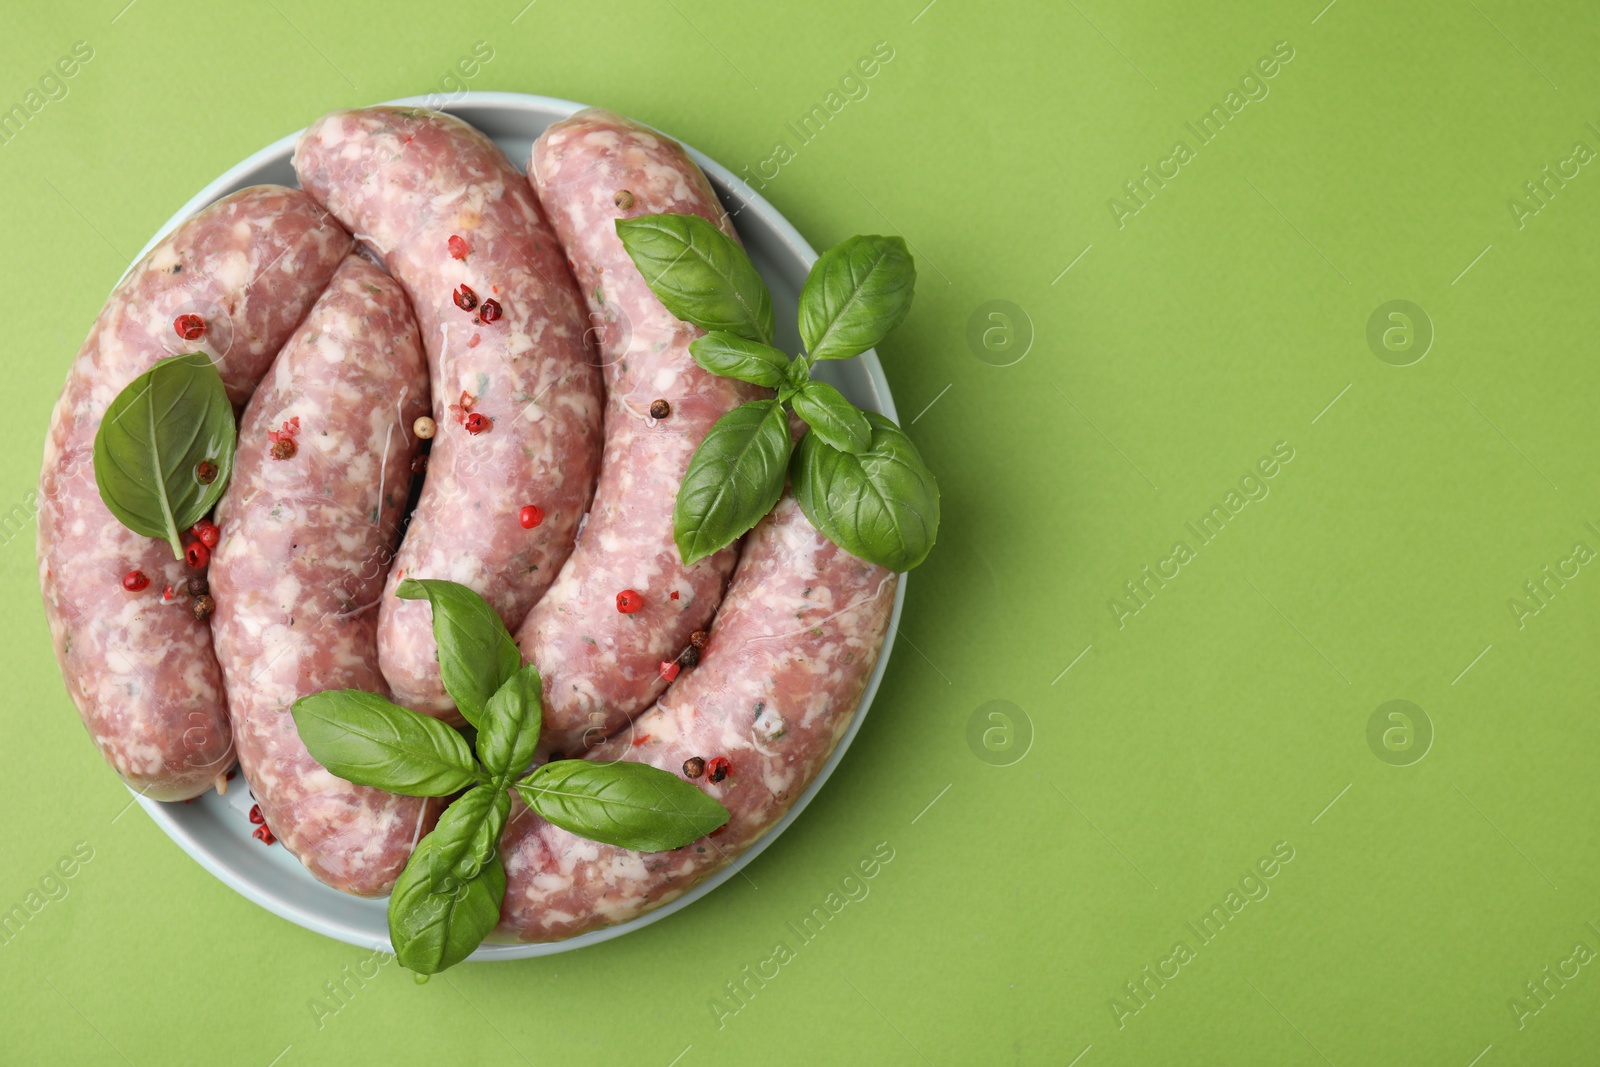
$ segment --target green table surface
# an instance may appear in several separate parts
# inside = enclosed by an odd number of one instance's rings
[[[367,4],[103,1],[12,7],[0,42],[0,108],[39,106],[0,150],[1,303],[12,445],[0,473],[2,907],[46,901],[0,949],[0,1063],[619,1063],[1417,1064],[1455,1067],[1594,1062],[1600,1029],[1600,877],[1594,639],[1600,630],[1600,439],[1593,429],[1600,226],[1600,19],[1583,5],[1485,0],[979,4],[964,0],[759,5],[720,0]],[[920,259],[918,303],[881,353],[902,417],[943,484],[943,537],[910,584],[903,629],[875,707],[832,781],[799,822],[740,877],[682,914],[602,946],[547,959],[462,967],[428,984],[270,915],[206,875],[137,809],[88,744],[53,663],[37,591],[30,509],[47,418],[69,363],[112,283],[155,227],[216,173],[330,109],[457,87],[450,72],[481,43],[493,54],[462,87],[546,94],[606,105],[668,130],[765,182],[765,194],[820,248],[858,231],[903,233]],[[791,930],[876,848],[894,857],[810,942]],[[93,54],[68,80],[46,77],[75,47]],[[761,984],[751,978],[782,941],[793,956]],[[846,80],[874,49],[891,55],[870,79]],[[808,141],[793,126],[816,105],[828,120]]]

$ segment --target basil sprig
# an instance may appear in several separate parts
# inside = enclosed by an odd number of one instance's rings
[[[476,729],[476,759],[464,738],[449,726],[372,694],[354,690],[330,691],[302,697],[291,713],[309,753],[330,772],[351,782],[409,796],[461,795],[445,809],[434,829],[419,842],[391,895],[388,912],[390,937],[400,963],[420,975],[437,973],[467,958],[497,925],[507,880],[499,850],[514,787],[538,815],[578,836],[643,852],[678,849],[722,826],[729,811],[696,786],[668,772],[634,762],[557,761],[524,774],[533,759],[542,724],[542,682],[536,666],[524,665],[510,634],[492,608],[467,587],[439,580],[406,580],[397,591],[403,596],[430,601],[444,685]]]
[[[656,215],[617,220],[616,231],[647,284],[670,313],[709,332],[689,345],[692,357],[704,370],[776,390],[776,400],[749,401],[715,423],[692,457],[674,506],[674,539],[686,566],[735,542],[773,508],[791,478],[802,510],[822,534],[857,557],[897,570],[909,570],[925,560],[937,536],[940,503],[937,482],[907,435],[882,416],[860,411],[832,386],[810,378],[817,360],[851,358],[876,345],[907,316],[914,296],[915,266],[903,238],[857,235],[822,254],[809,272],[798,303],[799,333],[808,352],[793,360],[772,345],[771,299],[743,248],[698,216]],[[808,424],[810,431],[796,450],[788,431],[788,409]]]
[[[205,517],[219,500],[231,476],[237,436],[236,418],[220,375],[209,356],[200,352],[164,358],[122,390],[109,406],[95,435],[92,463],[100,496],[113,516],[135,533],[168,541],[178,559],[185,557],[181,533]]]

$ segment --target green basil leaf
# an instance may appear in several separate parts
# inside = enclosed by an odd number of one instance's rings
[[[811,378],[811,364],[806,358],[797,358],[792,361],[788,368],[787,381],[784,387],[795,390],[802,388]]]
[[[406,579],[399,584],[396,595],[405,599],[427,599],[431,604],[443,684],[468,722],[481,729],[485,706],[494,693],[522,667],[522,655],[498,614],[474,591],[458,583],[432,579]]]
[[[825,252],[809,272],[799,300],[799,323],[802,339],[812,360],[850,358],[872,347],[904,320],[912,304],[915,282],[915,266],[903,238],[857,235]]]
[[[713,224],[696,215],[660,214],[616,219],[615,229],[631,259],[657,298],[675,316],[709,332],[726,331],[753,341],[769,343],[774,336],[775,320],[770,294],[746,252]]]
[[[532,760],[542,726],[542,680],[537,667],[529,664],[513,675],[487,702],[476,749],[486,769],[504,785],[527,768]]]
[[[486,861],[475,877],[457,882],[448,892],[433,891],[430,874],[438,862],[434,833],[424,837],[396,884],[388,906],[389,933],[396,956],[402,965],[418,974],[435,974],[462,961],[481,944],[498,923],[506,882],[503,864],[497,853]]]
[[[408,796],[444,796],[470,786],[479,779],[479,769],[461,735],[444,723],[396,705],[376,694],[355,690],[333,690],[298,699],[290,710],[301,739],[314,759],[333,774],[350,782]]]
[[[475,878],[486,863],[495,856],[510,808],[510,793],[505,789],[490,785],[479,785],[455,801],[446,809],[428,838],[434,844],[427,854],[429,887],[433,892],[450,893],[463,882]]]
[[[696,339],[690,346],[691,355],[698,365],[712,373],[771,388],[777,388],[788,380],[790,357],[777,349],[721,330]]]
[[[108,510],[125,526],[139,534],[168,541],[179,560],[185,556],[181,533],[209,514],[223,493],[231,475],[237,435],[235,415],[219,373],[207,355],[198,353],[164,358],[132,382],[112,401],[97,431],[93,449],[93,466],[99,493]],[[215,467],[208,482],[199,476],[202,463]]]
[[[668,772],[635,762],[597,763],[584,760],[562,760],[542,765],[515,786],[530,807],[545,820],[580,837],[642,852],[656,852],[680,848],[722,826],[730,818],[727,809],[697,787]]]
[[[926,559],[936,539],[939,520],[939,493],[936,480],[907,436],[891,421],[875,412],[863,412],[872,429],[872,441],[864,452],[853,455],[835,448],[814,433],[808,433],[797,447],[791,472],[794,495],[810,522],[834,543],[862,559],[902,572],[914,568]]]
[[[794,410],[808,425],[813,433],[837,449],[853,454],[863,452],[871,442],[872,431],[863,414],[832,386],[820,381],[807,381],[791,398]]]
[[[777,399],[746,402],[718,420],[696,450],[679,489],[674,512],[674,536],[683,562],[688,566],[728,545],[749,530],[774,507],[783,490],[791,445],[787,417]]]

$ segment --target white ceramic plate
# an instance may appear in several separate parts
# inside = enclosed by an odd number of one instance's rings
[[[188,854],[227,885],[273,913],[310,930],[361,947],[392,951],[387,934],[387,899],[362,900],[319,884],[282,846],[265,847],[253,838],[247,814],[253,802],[241,775],[225,797],[211,792],[188,804],[138,799],[145,811]],[[726,168],[690,147],[689,152],[706,173],[735,222],[754,262],[772,292],[778,324],[778,345],[793,353],[800,347],[795,321],[798,294],[817,253],[777,210]],[[883,677],[900,618],[906,589],[902,578],[882,654],[849,729],[815,781],[780,822],[732,864],[684,896],[633,921],[553,944],[484,944],[469,959],[504,960],[552,954],[601,942],[657,921],[714,891],[777,839],[824,785],[851,743]],[[548,126],[585,106],[554,98],[509,93],[471,92],[443,108],[488,133],[520,169],[526,166],[533,140]],[[241,188],[262,183],[297,185],[290,161],[298,132],[269,145],[225,172],[199,192],[167,222],[140,253],[139,260],[175,226],[209,204]],[[854,360],[820,363],[815,375],[836,385],[854,404],[899,419],[877,356],[870,350]],[[393,103],[425,107],[421,96]]]

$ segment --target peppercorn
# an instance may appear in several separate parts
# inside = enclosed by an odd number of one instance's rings
[[[700,651],[692,644],[685,647],[678,657],[678,662],[684,666],[691,668],[698,666],[700,659]]]
[[[214,464],[208,461],[201,461],[196,468],[196,479],[203,484],[212,484],[219,474],[219,468]]]
[[[482,323],[491,323],[501,318],[503,311],[500,303],[492,298],[484,301],[479,311],[479,317]]]
[[[140,592],[150,585],[150,578],[142,570],[133,570],[124,575],[122,582],[124,589],[130,592]]]
[[[282,437],[272,444],[270,454],[274,460],[287,460],[294,457],[297,452],[297,445],[291,437]]]
[[[191,541],[185,547],[185,559],[189,566],[197,569],[204,568],[209,561],[210,551],[202,541]]]
[[[653,419],[660,420],[667,418],[671,413],[671,407],[668,401],[664,399],[658,399],[651,403],[649,411],[650,415]]]
[[[202,338],[206,331],[206,326],[202,317],[196,314],[189,313],[180,315],[174,320],[174,328],[177,335],[185,341],[193,341]]]
[[[265,821],[262,811],[259,805],[252,805],[248,815],[250,822],[255,825],[264,825]]]
[[[453,300],[457,307],[464,311],[471,311],[477,307],[478,299],[474,291],[463,283],[453,292]]]
[[[620,210],[629,210],[635,205],[635,197],[629,190],[624,189],[616,192],[614,196],[614,203]]]
[[[707,767],[709,781],[713,783],[720,783],[732,772],[732,764],[726,757],[718,756],[710,760]]]
[[[252,836],[266,845],[272,845],[276,843],[277,839],[269,827],[263,824],[259,826]]]
[[[663,661],[659,665],[659,672],[661,677],[669,683],[675,680],[680,672],[681,668],[679,664],[675,662]]]
[[[414,421],[413,430],[416,437],[420,439],[425,440],[433,438],[437,431],[437,425],[431,417],[421,416]]]
[[[204,596],[209,594],[209,585],[205,576],[197,576],[189,579],[186,584],[186,590],[188,596],[195,597]]]
[[[689,639],[692,647],[698,650],[703,651],[709,643],[709,633],[704,630],[697,630],[692,632]]]
[[[469,247],[464,239],[459,236],[451,235],[446,243],[451,256],[455,259],[460,260],[465,259],[469,251]]]
[[[643,598],[639,593],[631,589],[627,589],[618,593],[616,599],[618,611],[625,614],[631,614],[640,610],[643,606]]]
[[[208,595],[200,595],[193,598],[190,606],[191,612],[197,621],[205,621],[214,613],[216,605],[214,599]]]
[[[477,435],[492,429],[493,421],[487,416],[476,412],[468,415],[464,421],[464,426],[470,434]]]
[[[543,510],[535,505],[526,505],[519,511],[519,522],[524,529],[534,529],[542,523],[544,516]]]
[[[700,757],[692,757],[684,761],[682,768],[684,775],[691,779],[699,779],[705,771],[706,761]]]
[[[210,549],[215,548],[220,540],[220,529],[212,520],[204,519],[193,526],[190,532]]]

